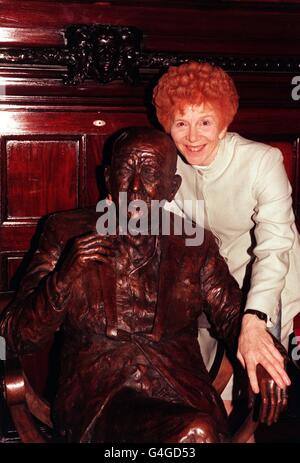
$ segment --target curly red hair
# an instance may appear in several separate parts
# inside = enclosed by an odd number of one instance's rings
[[[196,105],[207,104],[213,107],[217,111],[221,118],[222,127],[227,127],[232,121],[238,109],[238,95],[233,81],[229,75],[221,68],[208,63],[188,62],[177,67],[171,66],[167,72],[161,77],[153,92],[153,102],[156,108],[157,118],[167,133],[171,132],[170,131],[175,112],[183,112],[186,105]]]

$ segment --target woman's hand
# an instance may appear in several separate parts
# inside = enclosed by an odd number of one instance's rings
[[[284,367],[284,358],[275,346],[271,335],[267,332],[265,323],[263,320],[259,320],[255,315],[250,314],[246,314],[243,318],[241,331],[239,339],[237,356],[244,368],[246,368],[252,390],[256,394],[260,392],[258,382],[256,368],[258,364],[262,365],[273,379],[279,388],[284,389],[291,383]]]

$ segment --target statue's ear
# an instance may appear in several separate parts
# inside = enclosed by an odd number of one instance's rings
[[[106,166],[104,170],[104,172],[105,184],[109,194],[110,192],[111,194],[111,185],[110,180],[111,174],[111,170],[110,166]]]
[[[172,181],[172,186],[170,194],[167,199],[169,200],[167,201],[172,201],[174,198],[181,184],[182,180],[181,176],[177,174],[176,173]]]

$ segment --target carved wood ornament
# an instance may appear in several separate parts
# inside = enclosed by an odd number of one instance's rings
[[[189,60],[206,61],[220,66],[229,72],[241,72],[294,73],[300,70],[300,58],[286,57],[263,57],[223,55],[202,54],[190,53],[176,54],[161,52],[148,52],[142,50],[142,31],[134,27],[103,25],[72,25],[65,29],[66,47],[22,48],[0,48],[0,63],[22,64],[59,65],[67,66],[68,71],[64,79],[65,83],[71,85],[81,84],[87,79],[92,79],[102,84],[106,84],[116,79],[120,79],[131,84],[137,84],[140,79],[140,71],[144,69],[150,70],[167,68],[171,65],[178,65]]]

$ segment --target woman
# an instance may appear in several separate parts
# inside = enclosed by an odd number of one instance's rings
[[[226,132],[236,113],[238,106],[238,95],[233,81],[221,68],[205,63],[190,62],[170,69],[162,76],[154,90],[153,99],[158,119],[166,132],[170,134],[179,151],[177,171],[182,177],[182,184],[174,200],[180,209],[185,199],[203,199],[205,210],[204,223],[214,234],[219,245],[220,252],[227,262],[231,273],[246,292],[245,309],[238,347],[238,358],[247,371],[254,394],[259,392],[256,374],[256,364],[262,364],[282,389],[291,383],[284,369],[282,357],[274,346],[272,339],[266,328],[276,335],[276,328],[281,328],[281,341],[287,347],[288,336],[292,331],[292,319],[300,310],[300,243],[292,210],[291,187],[284,169],[280,150],[261,143],[248,140],[235,133]]]

